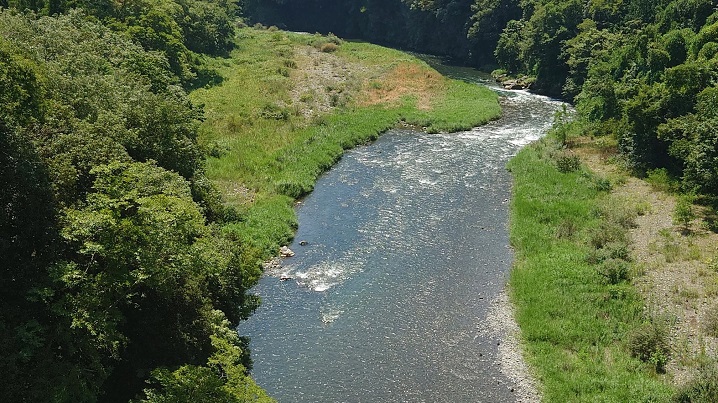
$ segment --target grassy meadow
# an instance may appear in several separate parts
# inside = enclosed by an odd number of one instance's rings
[[[245,247],[245,258],[263,260],[277,253],[278,246],[290,241],[296,228],[296,220],[293,208],[295,201],[311,191],[319,175],[336,163],[346,149],[374,140],[383,132],[400,124],[419,126],[430,132],[463,130],[482,124],[501,115],[496,94],[482,87],[445,78],[422,61],[403,52],[364,43],[343,41],[333,36],[308,35],[261,28],[242,28],[238,34],[238,47],[229,57],[211,60],[223,78],[221,84],[196,90],[190,94],[192,101],[204,107],[206,119],[202,124],[200,142],[209,152],[207,174],[223,192],[226,202],[238,211],[238,219],[224,230],[236,233]]]
[[[548,137],[522,150],[509,164],[515,183],[511,212],[511,240],[516,252],[516,262],[510,278],[510,290],[528,359],[535,370],[546,402],[661,402],[670,400],[672,391],[661,374],[670,353],[666,344],[666,324],[646,313],[643,300],[630,281],[636,270],[630,257],[627,230],[633,226],[635,217],[643,212],[610,195],[611,182],[588,171],[576,156],[565,150],[555,138]]]

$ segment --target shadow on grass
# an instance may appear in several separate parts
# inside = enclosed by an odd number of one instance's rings
[[[206,88],[215,86],[219,85],[224,81],[224,77],[221,76],[217,70],[211,68],[203,67],[197,70],[196,73],[197,75],[195,79],[191,81],[188,85],[188,89],[189,91],[201,88]]]
[[[706,229],[714,233],[718,233],[718,197],[712,196],[704,196],[697,198],[696,203],[706,207],[700,215],[703,220],[706,224]]]

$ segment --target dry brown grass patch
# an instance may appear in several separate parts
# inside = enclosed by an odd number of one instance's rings
[[[428,68],[406,63],[398,65],[382,78],[371,82],[367,84],[360,104],[363,106],[383,104],[396,105],[403,97],[410,96],[416,98],[416,107],[424,111],[432,108],[432,98],[445,88],[446,81],[439,73]]]

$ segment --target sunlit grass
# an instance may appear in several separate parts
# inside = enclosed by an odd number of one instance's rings
[[[631,332],[644,323],[643,301],[631,284],[622,280],[612,285],[587,258],[594,250],[589,239],[604,236],[606,218],[599,213],[607,202],[608,195],[596,186],[589,173],[582,170],[564,173],[559,172],[554,163],[541,149],[551,147],[549,139],[523,149],[508,165],[515,179],[513,200],[511,210],[511,240],[516,252],[516,263],[510,279],[511,297],[517,308],[517,317],[530,362],[536,370],[547,402],[633,402],[668,401],[672,392],[650,364],[632,357],[627,345]],[[566,233],[559,230],[571,221],[571,237],[556,235]]]

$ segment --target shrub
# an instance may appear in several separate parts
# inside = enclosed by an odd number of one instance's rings
[[[611,258],[601,262],[597,269],[599,273],[605,280],[609,284],[615,285],[620,283],[629,279],[629,263],[622,259]]]
[[[287,109],[274,104],[267,104],[261,109],[260,116],[265,119],[282,120],[288,120],[290,115]]]
[[[327,42],[329,43],[323,43],[319,48],[320,51],[326,53],[330,53],[334,52],[338,49],[338,45],[335,44],[331,42]]]
[[[627,202],[623,200],[615,198],[611,198],[600,206],[597,212],[598,215],[608,222],[616,224],[625,229],[635,228],[636,224],[635,219],[638,214],[637,208],[628,206]]]
[[[287,180],[275,183],[275,188],[277,193],[281,194],[297,199],[307,194],[312,191],[313,187],[311,184],[305,183],[299,183],[296,181]]]
[[[647,172],[646,182],[648,182],[654,190],[666,192],[673,192],[677,189],[677,185],[675,180],[670,175],[667,169],[663,168],[652,170]]]
[[[329,33],[326,38],[327,41],[336,45],[341,45],[343,41],[333,33]]]
[[[627,239],[626,230],[620,225],[614,222],[608,221],[602,221],[598,228],[592,231],[589,241],[590,245],[596,249],[600,249],[613,242],[626,243]]]
[[[612,184],[610,180],[605,178],[601,178],[597,177],[594,181],[594,187],[597,191],[602,192],[610,192],[612,188]]]
[[[693,203],[695,199],[694,195],[689,194],[687,195],[683,195],[678,198],[676,206],[673,213],[673,222],[675,225],[679,225],[683,227],[684,231],[688,231],[690,226],[691,221],[692,221],[696,218],[696,214],[693,207]]]
[[[290,76],[290,72],[288,68],[284,67],[278,67],[276,71],[277,73],[278,74],[285,77],[289,77]]]
[[[627,261],[630,261],[630,254],[628,246],[625,242],[617,242],[613,241],[605,244],[602,248],[596,249],[590,252],[586,259],[588,263],[595,264],[599,264],[610,259],[619,259]]]
[[[665,364],[667,363],[670,352],[668,340],[669,336],[667,321],[654,319],[641,325],[632,332],[629,338],[629,349],[633,357],[637,358],[644,362],[649,362],[654,365],[656,372],[661,373],[665,372]]]
[[[579,170],[581,166],[581,161],[579,157],[575,155],[563,154],[558,156],[556,160],[556,166],[559,171],[563,173],[567,173],[574,172]]]

